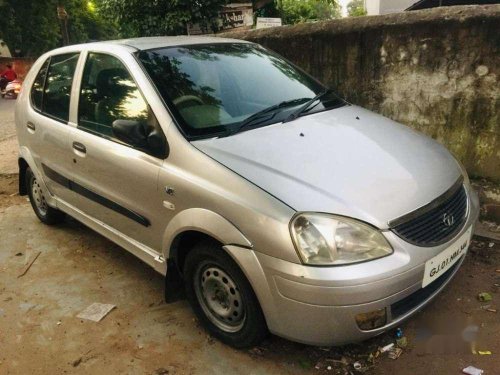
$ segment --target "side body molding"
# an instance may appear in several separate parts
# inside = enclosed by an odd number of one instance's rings
[[[170,221],[163,236],[163,254],[166,260],[169,258],[172,242],[178,234],[187,231],[197,231],[209,235],[225,245],[236,245],[249,248],[253,245],[240,231],[236,226],[222,216],[212,211],[201,208],[191,208],[180,212]]]

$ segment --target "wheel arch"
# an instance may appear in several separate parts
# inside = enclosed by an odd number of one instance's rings
[[[54,196],[50,192],[45,183],[44,178],[39,169],[38,169],[30,150],[26,146],[22,146],[19,150],[18,162],[19,172],[19,195],[27,195],[27,188],[25,184],[25,178],[27,169],[30,168],[34,175],[38,179],[43,190],[48,193],[45,196],[48,205],[54,208],[56,207],[56,201]]]
[[[211,238],[223,245],[236,245],[248,248],[252,248],[252,244],[235,225],[221,215],[209,210],[201,208],[191,208],[178,213],[169,223],[163,235],[163,255],[165,259],[170,259],[178,253],[180,244],[185,237],[192,237],[204,239]]]
[[[165,291],[166,302],[173,302],[183,298],[183,270],[184,262],[188,253],[198,243],[202,241],[213,241],[219,243],[222,249],[227,245],[236,245],[246,248],[251,248],[252,244],[241,232],[236,226],[222,216],[210,210],[199,208],[190,208],[179,213],[171,220],[166,229],[163,238],[163,255],[167,263],[167,269]]]

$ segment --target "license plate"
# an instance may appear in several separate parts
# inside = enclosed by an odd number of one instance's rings
[[[425,287],[437,279],[458,261],[466,252],[470,242],[472,231],[472,227],[471,227],[463,234],[449,247],[436,256],[426,262],[424,276],[422,284],[422,287]]]

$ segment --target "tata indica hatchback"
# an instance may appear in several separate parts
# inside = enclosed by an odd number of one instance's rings
[[[237,348],[257,344],[268,332],[299,342],[317,345],[337,345],[366,339],[396,326],[430,302],[452,278],[464,260],[478,213],[478,202],[463,168],[442,145],[406,127],[349,103],[309,75],[271,51],[253,43],[210,37],[159,37],[96,43],[60,48],[44,55],[32,67],[16,105],[16,122],[19,141],[20,193],[28,194],[35,213],[42,222],[55,225],[69,215],[122,246],[165,276],[167,302],[186,296],[203,326],[220,340]]]

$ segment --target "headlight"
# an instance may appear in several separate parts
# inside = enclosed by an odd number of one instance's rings
[[[342,265],[371,260],[391,254],[393,249],[382,234],[373,227],[355,220],[338,216],[316,213],[304,213],[298,215],[292,220],[290,228],[293,241],[303,263],[310,265]]]

